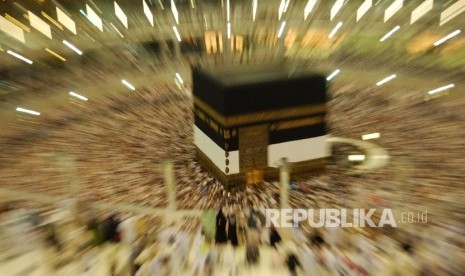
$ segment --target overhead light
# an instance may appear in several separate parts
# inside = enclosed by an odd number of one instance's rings
[[[164,8],[163,4],[161,0],[158,0],[158,2],[162,10],[164,10]]]
[[[386,40],[388,38],[394,33],[401,28],[399,27],[401,26],[397,26],[395,27],[390,31],[383,36],[380,40],[380,42],[382,42]]]
[[[363,16],[372,6],[372,0],[365,0],[362,4],[358,9],[357,12],[357,16],[356,21],[358,22]]]
[[[52,39],[51,26],[48,24],[30,11],[28,11],[28,16],[30,23],[31,26],[49,38]]]
[[[459,0],[450,6],[440,14],[440,26],[441,26],[448,22],[459,15],[460,14],[465,11],[465,0]]]
[[[90,20],[86,13],[85,13],[81,8],[80,13],[90,21]]]
[[[291,0],[287,0],[284,8],[284,12],[286,12],[288,8],[290,1]]]
[[[337,69],[326,78],[327,80],[328,81],[329,81],[334,78],[338,73],[339,75],[340,70],[338,69]]]
[[[30,32],[30,28],[25,25],[13,17],[6,13],[5,14],[5,19],[17,26],[23,30],[27,32]]]
[[[180,73],[176,73],[176,77],[178,81],[182,84],[184,84],[184,83],[180,75],[178,74]]]
[[[110,24],[121,37],[121,38],[125,38],[124,37],[121,33],[116,27],[116,25],[115,27],[113,23],[110,23]]]
[[[173,29],[175,33],[176,37],[179,42],[181,42],[181,38],[179,33],[176,27],[177,26],[173,26]]]
[[[22,108],[21,107],[17,107],[16,110],[18,112],[26,113],[32,115],[38,116],[42,113],[35,111],[31,110]]]
[[[333,20],[337,13],[339,12],[343,5],[344,1],[345,0],[336,0],[336,1],[332,8],[331,7],[330,16],[330,20]]]
[[[231,36],[231,23],[227,23],[227,36],[229,40]]]
[[[396,0],[385,10],[384,21],[385,22],[386,22],[396,13],[403,7],[403,0]]]
[[[25,43],[25,38],[23,29],[5,18],[1,16],[0,17],[0,30],[4,32],[14,38],[22,42],[23,43]]]
[[[98,15],[90,6],[86,4],[86,8],[87,14],[85,14],[85,15],[89,21],[101,31],[103,32],[103,25],[102,20]],[[83,13],[81,9],[81,13]]]
[[[284,11],[285,5],[286,0],[281,0],[280,7],[279,5],[278,12],[278,19],[280,20]]]
[[[441,87],[438,88],[427,92],[431,95],[448,89],[455,87],[454,86],[454,84],[451,84]]]
[[[98,13],[103,14],[102,10],[97,6],[95,2],[92,1],[94,0],[88,0],[92,6],[96,9]],[[45,1],[43,0],[38,0],[41,1]]]
[[[69,92],[69,95],[76,98],[81,100],[84,101],[88,101],[88,98],[85,97],[81,95],[74,92]]]
[[[348,160],[351,161],[364,161],[365,159],[365,155],[348,155]]]
[[[63,26],[60,24],[50,16],[46,13],[42,11],[41,13],[42,15],[43,16],[53,24],[61,30],[64,30]]]
[[[376,139],[380,138],[380,133],[370,133],[372,134],[368,134],[362,135],[362,140],[365,140]]]
[[[68,47],[75,52],[80,55],[82,55],[82,51],[80,50],[76,47],[67,41],[65,40],[63,40],[63,43]]]
[[[174,78],[174,81],[176,85],[179,89],[182,89],[181,82],[180,84],[177,78]]]
[[[257,4],[258,6],[257,0],[253,0],[252,5],[253,21],[255,21],[257,9]]]
[[[284,30],[286,23],[286,21],[283,21],[279,30],[278,34],[278,38],[280,38]]]
[[[130,83],[123,79],[122,82],[123,84],[133,91],[135,90],[135,87]]]
[[[227,0],[226,7],[227,18],[227,22],[231,21],[230,20],[230,2],[231,1]]]
[[[60,55],[53,51],[48,48],[45,48],[45,50],[57,58],[63,61],[66,61],[66,59]]]
[[[76,35],[76,26],[74,21],[66,14],[57,7],[56,8],[58,21],[62,24],[70,31],[74,34]]]
[[[341,22],[339,22],[331,32],[328,37],[329,38],[331,39],[342,26],[344,24]]]
[[[115,14],[116,16],[122,23],[126,28],[127,30],[128,28],[128,21],[127,17],[121,8],[117,3],[115,0],[114,4]]]
[[[179,25],[179,17],[177,9],[175,5],[174,0],[171,0],[171,9],[177,25],[178,23]]]
[[[461,30],[457,30],[444,37],[434,43],[434,46],[438,46],[448,40],[457,35],[461,33]]]
[[[153,15],[150,9],[145,0],[142,0],[143,4],[143,9],[144,13],[152,26],[153,28],[154,24]]]
[[[395,76],[397,75],[393,74],[389,76],[376,83],[377,86],[380,86],[389,81],[397,77]]]
[[[21,55],[13,51],[9,50],[7,50],[7,53],[25,62],[29,64],[32,64],[33,62],[32,60],[28,59]]]
[[[311,13],[317,1],[318,0],[309,0],[304,9],[304,20],[306,20],[308,16],[309,13]]]
[[[411,22],[409,23],[413,24],[415,22],[428,12],[432,10],[433,8],[434,0],[427,0],[425,1],[412,11],[411,16]]]

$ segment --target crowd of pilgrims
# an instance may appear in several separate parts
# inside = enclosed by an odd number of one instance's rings
[[[3,248],[0,265],[23,254],[29,257],[23,266],[46,266],[49,272],[58,275],[67,271],[73,275],[242,275],[357,275],[426,275],[445,272],[440,268],[421,261],[418,249],[413,249],[410,241],[392,238],[388,229],[372,230],[335,228],[314,230],[307,232],[301,227],[280,231],[272,225],[268,226],[262,209],[254,207],[239,211],[231,206],[222,206],[218,210],[210,209],[197,219],[194,228],[186,228],[186,221],[174,219],[169,220],[127,213],[111,212],[99,212],[85,206],[85,202],[60,202],[59,206],[34,204],[18,201],[3,208],[1,213],[0,244]],[[38,258],[31,251],[44,256]]]
[[[337,144],[325,171],[305,178],[291,177],[289,203],[292,208],[388,208],[412,211],[428,211],[429,223],[401,225],[394,229],[358,231],[343,229],[336,234],[325,230],[320,233],[304,224],[300,229],[304,234],[313,254],[319,250],[325,250],[325,255],[351,259],[355,267],[368,266],[372,258],[382,259],[380,254],[394,258],[392,254],[402,253],[405,260],[412,260],[406,269],[427,274],[433,273],[458,275],[464,270],[462,261],[465,257],[463,249],[464,223],[462,198],[464,194],[463,179],[465,172],[463,153],[465,131],[463,101],[424,101],[423,97],[407,92],[400,96],[392,97],[351,85],[332,88],[328,104],[327,120],[329,133],[334,136],[359,139],[362,134],[380,132],[382,137],[374,142],[390,151],[390,162],[387,167],[364,174],[353,174],[345,156],[358,150],[350,147]],[[192,141],[192,100],[188,93],[165,86],[140,89],[124,98],[101,99],[84,107],[74,107],[73,111],[58,117],[43,116],[34,122],[19,122],[11,132],[5,131],[0,140],[0,163],[1,188],[65,197],[71,193],[81,201],[90,203],[127,204],[134,206],[161,208],[168,206],[161,163],[166,160],[174,161],[177,209],[216,210],[223,205],[237,215],[224,214],[223,225],[231,226],[231,220],[237,221],[238,228],[243,230],[241,214],[247,214],[253,205],[259,210],[279,207],[279,183],[269,182],[229,191],[198,163]],[[109,239],[108,225],[117,225],[99,212],[87,227],[100,235],[99,245]],[[199,219],[184,219],[181,230],[194,235],[202,223]],[[146,220],[138,238],[153,232],[160,219],[143,216]],[[369,253],[349,245],[350,236],[365,239]],[[236,238],[225,235],[231,246],[241,243],[241,234]],[[393,245],[391,251],[382,247],[397,243],[403,244],[404,251]],[[126,211],[118,220],[136,214]],[[297,243],[296,254],[304,249],[300,246],[308,243]],[[335,269],[332,262],[326,262],[325,269]],[[370,268],[361,268],[361,273],[370,274]],[[313,242],[320,234],[329,238],[319,238],[322,242]],[[343,255],[348,251],[355,253],[353,258]],[[213,249],[215,243],[208,241]]]

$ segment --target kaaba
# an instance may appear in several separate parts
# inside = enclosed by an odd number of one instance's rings
[[[247,183],[251,184],[276,179],[279,175],[279,167],[283,158],[290,162],[293,175],[306,173],[313,170],[323,168],[330,153],[330,148],[326,141],[327,134],[325,121],[326,109],[326,80],[324,76],[307,71],[288,67],[284,65],[270,66],[203,69],[196,68],[192,70],[195,125],[194,123],[194,141],[199,161],[221,181],[229,187],[241,186]]]

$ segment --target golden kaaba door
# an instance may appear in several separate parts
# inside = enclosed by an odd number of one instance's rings
[[[244,127],[239,129],[239,160],[240,172],[245,174],[247,183],[259,183],[263,181],[263,171],[268,165],[267,155],[268,142],[269,138],[267,125],[259,125],[261,126]]]

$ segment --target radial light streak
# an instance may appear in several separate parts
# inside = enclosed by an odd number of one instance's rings
[[[110,24],[121,37],[121,38],[125,38],[124,37],[120,31],[116,28],[117,27],[113,25],[115,24],[111,23]]]
[[[331,7],[330,16],[330,20],[332,21],[336,15],[340,10],[342,7],[344,3],[344,0],[336,0],[336,1],[332,8]]]
[[[329,38],[331,39],[337,32],[342,26],[344,24],[341,22],[339,22],[331,32],[328,37]]]
[[[283,21],[279,30],[278,34],[278,38],[280,38],[284,30],[286,23],[286,21]]]
[[[382,42],[386,40],[388,38],[394,33],[400,29],[400,26],[397,26],[395,27],[390,31],[383,36],[380,40],[380,42]]]
[[[365,140],[376,139],[380,138],[380,133],[370,133],[372,134],[368,134],[362,135],[362,140]]]
[[[176,73],[176,77],[178,81],[182,84],[184,84],[184,82],[181,77],[179,73]]]
[[[252,7],[253,11],[252,9],[253,15],[252,13],[253,17],[253,21],[255,21],[256,15],[257,10],[258,0],[253,0],[252,5]]]
[[[41,13],[42,15],[43,16],[53,24],[61,30],[64,30],[63,26],[59,23],[56,21],[51,17],[49,15],[42,11]]]
[[[434,43],[434,46],[438,46],[445,42],[446,41],[456,36],[461,33],[461,30],[457,30],[444,37]]]
[[[149,7],[145,1],[146,0],[142,0],[143,2],[143,9],[144,13],[152,26],[152,27],[154,26],[154,22],[153,15]]]
[[[309,0],[307,4],[304,9],[304,20],[306,20],[308,16],[309,13],[311,13],[317,1],[318,0]]]
[[[33,64],[33,61],[13,51],[9,50],[7,50],[7,53],[25,62],[29,64]]]
[[[337,69],[327,77],[327,81],[329,81],[335,77],[335,76],[339,74],[340,70],[338,69]]]
[[[454,84],[451,84],[441,87],[438,88],[427,92],[429,93],[427,94],[433,95],[431,94],[435,94],[442,91],[455,87],[455,85]]]
[[[133,91],[135,90],[135,88],[132,84],[127,81],[123,79],[122,82],[123,84]]]
[[[179,33],[176,27],[177,26],[173,26],[173,30],[175,33],[176,37],[179,42],[181,42],[181,38]]]
[[[349,155],[348,158],[349,161],[364,161],[365,159],[365,155]]]
[[[70,93],[69,91],[69,95],[75,98],[79,99],[83,101],[88,101],[88,98],[85,97],[81,95],[71,91]]]
[[[75,52],[80,55],[82,55],[82,51],[80,50],[76,47],[67,41],[65,40],[63,40],[63,43],[69,48]]]
[[[53,51],[48,48],[45,48],[46,51],[54,56],[59,59],[63,61],[66,61],[66,59],[60,55]]]
[[[376,83],[377,86],[380,86],[390,81],[395,78],[396,78],[396,74],[393,74],[389,76]]]
[[[35,111],[19,107],[17,107],[16,110],[18,112],[25,113],[36,116],[38,116],[42,113]]]
[[[227,0],[226,10],[227,14],[227,22],[230,22],[230,2],[231,1]]]

